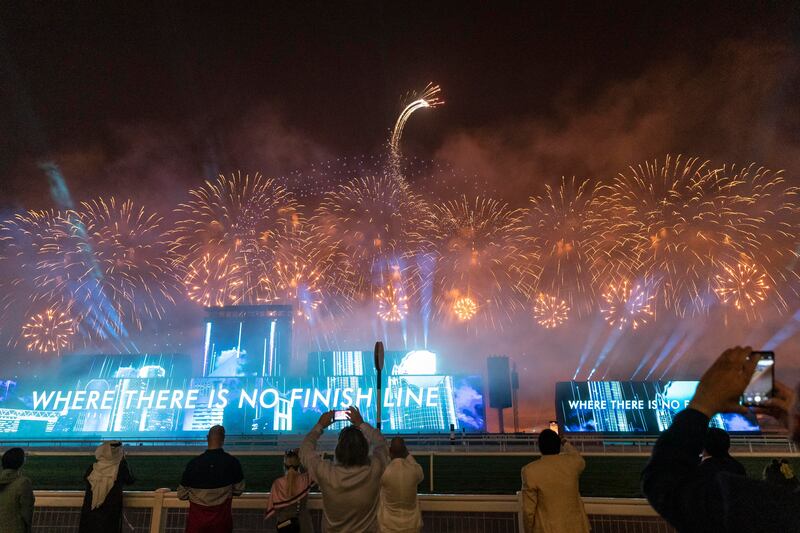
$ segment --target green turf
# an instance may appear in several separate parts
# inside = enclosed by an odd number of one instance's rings
[[[436,455],[434,459],[434,492],[460,494],[510,494],[520,489],[520,468],[535,458],[524,456],[456,456]],[[587,465],[581,479],[581,491],[584,496],[605,497],[641,497],[638,477],[648,458],[635,456],[586,456]],[[24,471],[33,481],[36,489],[80,490],[84,489],[83,476],[93,459],[90,455],[82,456],[29,456]],[[175,488],[189,456],[131,456],[128,461],[137,481],[131,490],[151,490],[162,487]],[[273,480],[281,474],[282,460],[281,456],[240,456],[240,460],[246,477],[248,491],[268,491]],[[739,458],[751,477],[759,478],[768,458],[744,458]],[[430,492],[429,468],[430,456],[418,455],[417,459],[426,476],[420,487],[420,492]],[[793,459],[792,465],[796,472],[800,472],[800,459]]]

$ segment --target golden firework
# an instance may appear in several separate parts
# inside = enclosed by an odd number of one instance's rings
[[[472,319],[477,314],[478,306],[473,298],[466,296],[465,297],[461,297],[456,300],[453,305],[453,311],[459,321],[467,321]]]
[[[395,283],[391,282],[378,292],[376,298],[378,305],[377,315],[382,320],[388,322],[398,322],[404,319],[408,313],[408,299],[401,287]]]
[[[753,263],[746,261],[740,261],[733,267],[727,265],[723,266],[724,273],[716,276],[716,283],[715,292],[723,304],[731,304],[739,311],[743,311],[749,315],[751,309],[767,298],[767,293],[770,288],[766,275]]]
[[[54,353],[59,354],[70,346],[74,330],[73,321],[64,313],[50,306],[45,311],[31,316],[22,328],[22,336],[28,350],[43,353]]]
[[[608,323],[612,326],[621,330],[629,325],[635,330],[649,321],[654,315],[652,304],[653,296],[640,284],[633,285],[625,278],[622,282],[609,284],[602,296],[603,305],[601,307],[601,312]]]
[[[534,302],[533,313],[538,324],[548,329],[552,329],[557,327],[564,323],[568,318],[570,309],[566,301],[555,296],[540,293]]]

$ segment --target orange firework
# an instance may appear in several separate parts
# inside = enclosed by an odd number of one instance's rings
[[[30,316],[22,328],[22,338],[26,345],[27,350],[43,353],[54,353],[58,355],[64,350],[69,348],[74,331],[73,321],[64,313],[50,306],[43,312]]]
[[[740,261],[733,267],[725,264],[723,268],[724,273],[716,276],[716,283],[715,292],[723,304],[733,305],[736,310],[744,312],[747,318],[754,314],[754,308],[760,303],[765,301],[770,287],[765,274],[753,263],[748,261]]]
[[[408,299],[399,283],[389,282],[385,287],[380,290],[376,296],[378,307],[377,315],[382,320],[388,322],[398,322],[404,319],[408,313]]]
[[[558,327],[568,319],[570,308],[566,301],[555,296],[540,293],[534,302],[533,313],[535,318],[539,324],[547,329],[552,329]]]
[[[453,311],[460,322],[469,321],[477,314],[478,306],[473,298],[467,296],[461,297],[456,300],[453,305]]]
[[[649,294],[641,284],[632,285],[626,278],[620,282],[609,284],[602,296],[603,303],[601,307],[601,312],[606,320],[611,326],[623,330],[629,325],[635,330],[649,321],[654,315],[652,307],[653,295]]]

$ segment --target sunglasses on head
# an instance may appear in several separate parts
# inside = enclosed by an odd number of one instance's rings
[[[297,457],[298,455],[297,451],[293,449],[291,449],[285,451],[285,456],[288,457]]]

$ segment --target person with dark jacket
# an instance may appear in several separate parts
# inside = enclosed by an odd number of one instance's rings
[[[785,459],[773,459],[764,469],[762,473],[762,479],[769,483],[780,486],[793,491],[796,491],[800,485],[790,463]]]
[[[233,531],[232,508],[232,498],[243,493],[245,484],[242,469],[238,460],[223,450],[225,431],[223,426],[216,425],[210,428],[207,436],[208,448],[204,453],[190,461],[184,472],[177,492],[179,499],[189,500],[190,504],[186,524],[186,533],[229,533]]]
[[[721,412],[747,412],[738,402],[755,369],[757,358],[753,356],[751,348],[737,347],[724,352],[704,374],[688,407],[676,416],[670,428],[660,436],[654,448],[649,462],[642,474],[642,489],[653,508],[680,532],[761,532],[800,531],[800,496],[784,488],[773,486],[763,481],[723,472],[708,476],[699,470],[699,459],[710,418]],[[759,412],[773,416],[789,427],[795,442],[800,441],[800,411],[790,407],[794,403],[792,390],[776,381],[774,397]]]
[[[86,488],[81,514],[79,529],[79,533],[110,533],[122,531],[123,511],[123,486],[135,482],[123,454],[122,443],[118,441],[104,442],[95,452],[96,461],[87,471],[84,477]]]
[[[719,472],[726,472],[736,475],[746,476],[746,471],[743,465],[729,454],[730,444],[730,436],[726,431],[720,428],[713,427],[709,428],[704,440],[703,451],[703,459],[699,467],[700,471],[711,476]]]
[[[34,496],[30,479],[20,474],[20,470],[25,460],[25,454],[23,448],[11,448],[2,455],[2,472],[0,472],[0,530],[4,533],[30,533],[32,529],[32,520],[34,509]]]

